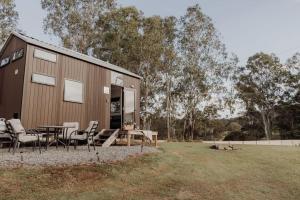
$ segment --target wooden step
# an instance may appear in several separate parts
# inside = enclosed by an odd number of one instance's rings
[[[115,130],[111,136],[102,144],[102,147],[107,147],[111,146],[111,145],[117,138],[119,134],[120,129],[116,129],[118,130]]]

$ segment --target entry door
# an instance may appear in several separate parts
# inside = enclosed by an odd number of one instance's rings
[[[111,88],[111,96],[110,115],[110,128],[113,129],[120,129],[122,126],[123,105],[123,88],[119,86],[116,86],[112,85]]]
[[[134,89],[130,89],[124,88],[123,97],[124,95],[124,102],[123,119],[123,123],[130,122],[134,122],[136,121],[135,116],[135,108],[136,96],[135,91]]]

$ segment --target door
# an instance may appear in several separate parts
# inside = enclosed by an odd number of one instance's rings
[[[113,129],[120,129],[122,126],[123,105],[123,88],[119,86],[112,85],[111,88],[111,94],[110,113],[110,128]]]

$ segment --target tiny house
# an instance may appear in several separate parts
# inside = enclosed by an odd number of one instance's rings
[[[141,77],[125,69],[86,55],[64,48],[55,46],[24,35],[19,33],[13,32],[4,45],[0,53],[0,116],[8,119],[14,117],[19,117],[26,128],[35,128],[41,125],[56,125],[65,122],[80,122],[80,128],[84,128],[90,120],[95,120],[99,121],[100,129],[114,129],[121,128],[123,123],[128,121],[135,122],[139,127],[140,119],[140,83]]]

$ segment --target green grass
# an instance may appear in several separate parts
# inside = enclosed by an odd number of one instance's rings
[[[162,153],[136,158],[131,158],[125,162],[115,163],[98,166],[80,166],[64,168],[26,169],[0,170],[0,199],[6,200],[13,199],[84,199],[88,200],[111,199],[134,199],[138,200],[143,199],[155,200],[164,199],[199,199],[258,200],[300,199],[300,148],[292,147],[240,146],[242,150],[227,152],[210,150],[207,145],[196,143],[171,143],[161,145]]]

